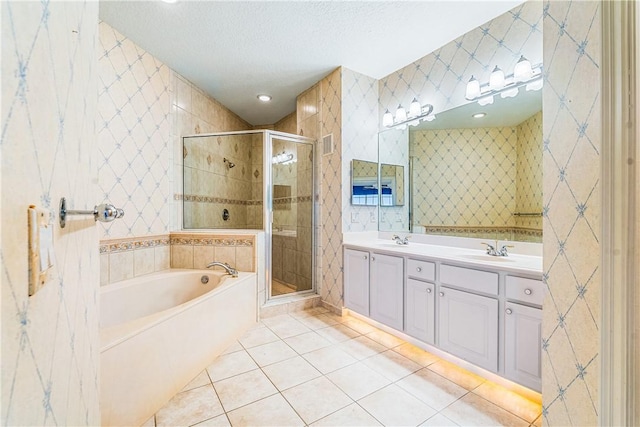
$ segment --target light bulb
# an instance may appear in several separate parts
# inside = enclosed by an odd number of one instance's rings
[[[399,105],[396,111],[395,116],[395,120],[397,123],[406,121],[407,120],[407,116],[406,111],[401,105]]]
[[[501,93],[501,98],[507,98],[514,97],[518,95],[519,91],[518,87],[514,87]]]
[[[429,115],[425,117],[425,119],[426,121],[430,122],[436,119],[436,115],[432,114],[433,115]]]
[[[503,88],[505,84],[505,76],[503,71],[497,66],[496,66],[490,75],[489,84],[490,89],[494,90],[498,90]]]
[[[538,78],[540,79],[531,82],[526,85],[526,90],[529,91],[534,90],[532,91],[540,90],[543,86],[543,80],[542,78]]]
[[[477,100],[478,104],[482,106],[490,104],[493,104],[494,100],[493,96],[491,95],[489,96],[483,97]]]
[[[529,61],[522,55],[514,67],[514,81],[523,81],[527,80],[532,77],[533,72],[530,61]]]
[[[481,95],[480,85],[479,81],[472,75],[471,79],[468,81],[466,89],[466,97],[468,100],[472,100]]]
[[[383,116],[382,122],[383,126],[388,127],[392,126],[393,124],[393,116],[389,111],[388,109],[387,109]]]
[[[410,105],[409,110],[409,117],[416,117],[420,115],[422,111],[422,107],[420,103],[418,102],[417,98],[414,98]]]

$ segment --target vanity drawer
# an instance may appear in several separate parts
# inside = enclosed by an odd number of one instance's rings
[[[442,284],[446,284],[482,293],[494,295],[498,295],[498,285],[499,275],[496,273],[471,269],[467,268],[447,265],[440,266],[440,280]]]
[[[435,263],[431,262],[412,259],[409,259],[407,265],[407,272],[409,276],[414,278],[431,281],[435,281]]]
[[[545,290],[543,282],[539,280],[525,278],[513,276],[506,276],[506,295],[507,299],[519,301],[540,306],[542,306],[544,297],[544,290]]]

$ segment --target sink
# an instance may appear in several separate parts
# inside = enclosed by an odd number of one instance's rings
[[[394,243],[390,242],[388,243],[377,243],[376,246],[388,247],[401,248],[407,247],[409,245],[401,245]]]
[[[466,255],[461,255],[462,258],[484,261],[495,262],[516,262],[512,259],[507,258],[509,257],[499,257],[487,255],[470,255],[464,254]]]

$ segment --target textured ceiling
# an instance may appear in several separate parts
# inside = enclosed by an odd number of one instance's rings
[[[100,0],[100,18],[208,93],[251,124],[271,124],[295,110],[295,97],[340,65],[375,78],[381,78],[429,53],[459,36],[520,4],[523,0],[495,1],[412,1],[408,2],[364,1],[273,1],[183,1],[173,4],[156,1],[118,1]],[[261,93],[273,95],[272,103],[262,104],[255,97]]]

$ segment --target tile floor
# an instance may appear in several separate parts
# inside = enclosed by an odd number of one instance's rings
[[[144,426],[306,426],[441,426],[469,425],[541,426],[541,406],[416,347],[350,316],[339,317],[319,307],[309,310],[264,319],[229,348],[149,420]]]

